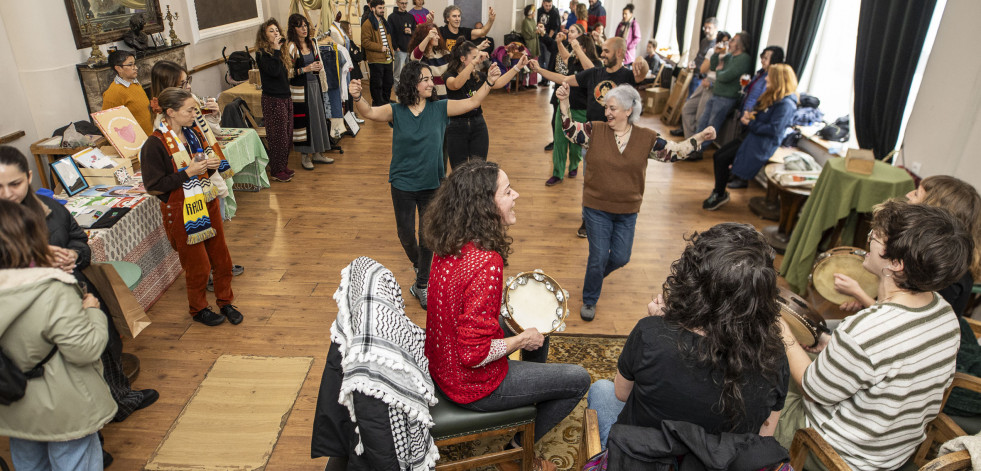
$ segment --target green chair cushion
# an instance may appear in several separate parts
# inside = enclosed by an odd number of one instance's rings
[[[140,267],[134,263],[122,261],[108,261],[107,263],[113,266],[129,289],[132,290],[138,285],[142,277],[142,271]]]
[[[430,433],[436,441],[483,432],[527,424],[533,422],[536,417],[536,408],[532,406],[525,406],[505,411],[489,412],[478,412],[465,409],[455,404],[437,390],[436,395],[439,401],[437,405],[429,409],[435,424]]]

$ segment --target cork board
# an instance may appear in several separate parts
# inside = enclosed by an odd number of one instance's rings
[[[260,10],[256,0],[193,0],[196,18],[196,25],[198,30],[204,30],[258,18],[260,14]]]

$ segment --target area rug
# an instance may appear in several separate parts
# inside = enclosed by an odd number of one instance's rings
[[[616,373],[616,364],[627,337],[577,334],[552,334],[550,338],[549,363],[572,363],[581,365],[590,373],[592,381],[600,379],[613,379]],[[584,398],[569,415],[538,442],[535,448],[538,455],[553,462],[559,470],[575,470],[581,437],[583,417],[587,402]],[[485,440],[481,440],[439,448],[444,462],[500,450],[510,437]],[[479,468],[483,471],[495,471],[496,467]]]
[[[146,465],[145,470],[209,470],[262,470],[266,465],[313,361],[312,357],[271,357],[222,355],[216,361]]]

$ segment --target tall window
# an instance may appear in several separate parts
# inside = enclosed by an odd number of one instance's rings
[[[851,113],[853,99],[854,65],[860,3],[852,0],[828,0],[811,54],[805,67],[805,75],[799,78],[799,90],[818,97],[821,101],[820,109],[824,112],[826,121],[831,122],[840,117]]]
[[[720,2],[716,17],[719,22],[719,29],[726,31],[733,35],[739,32],[742,28],[742,0],[722,0]]]

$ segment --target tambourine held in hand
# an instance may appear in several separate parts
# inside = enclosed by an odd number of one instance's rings
[[[568,306],[569,293],[565,290],[551,277],[537,269],[532,272],[523,272],[508,278],[504,288],[504,301],[501,308],[501,313],[505,323],[513,333],[519,333],[533,327],[546,336],[554,332],[563,332],[566,328],[565,321],[569,313]]]
[[[805,347],[814,347],[818,344],[821,333],[830,333],[825,320],[812,310],[803,298],[784,288],[779,288],[777,300],[782,318],[786,321],[796,339]]]

